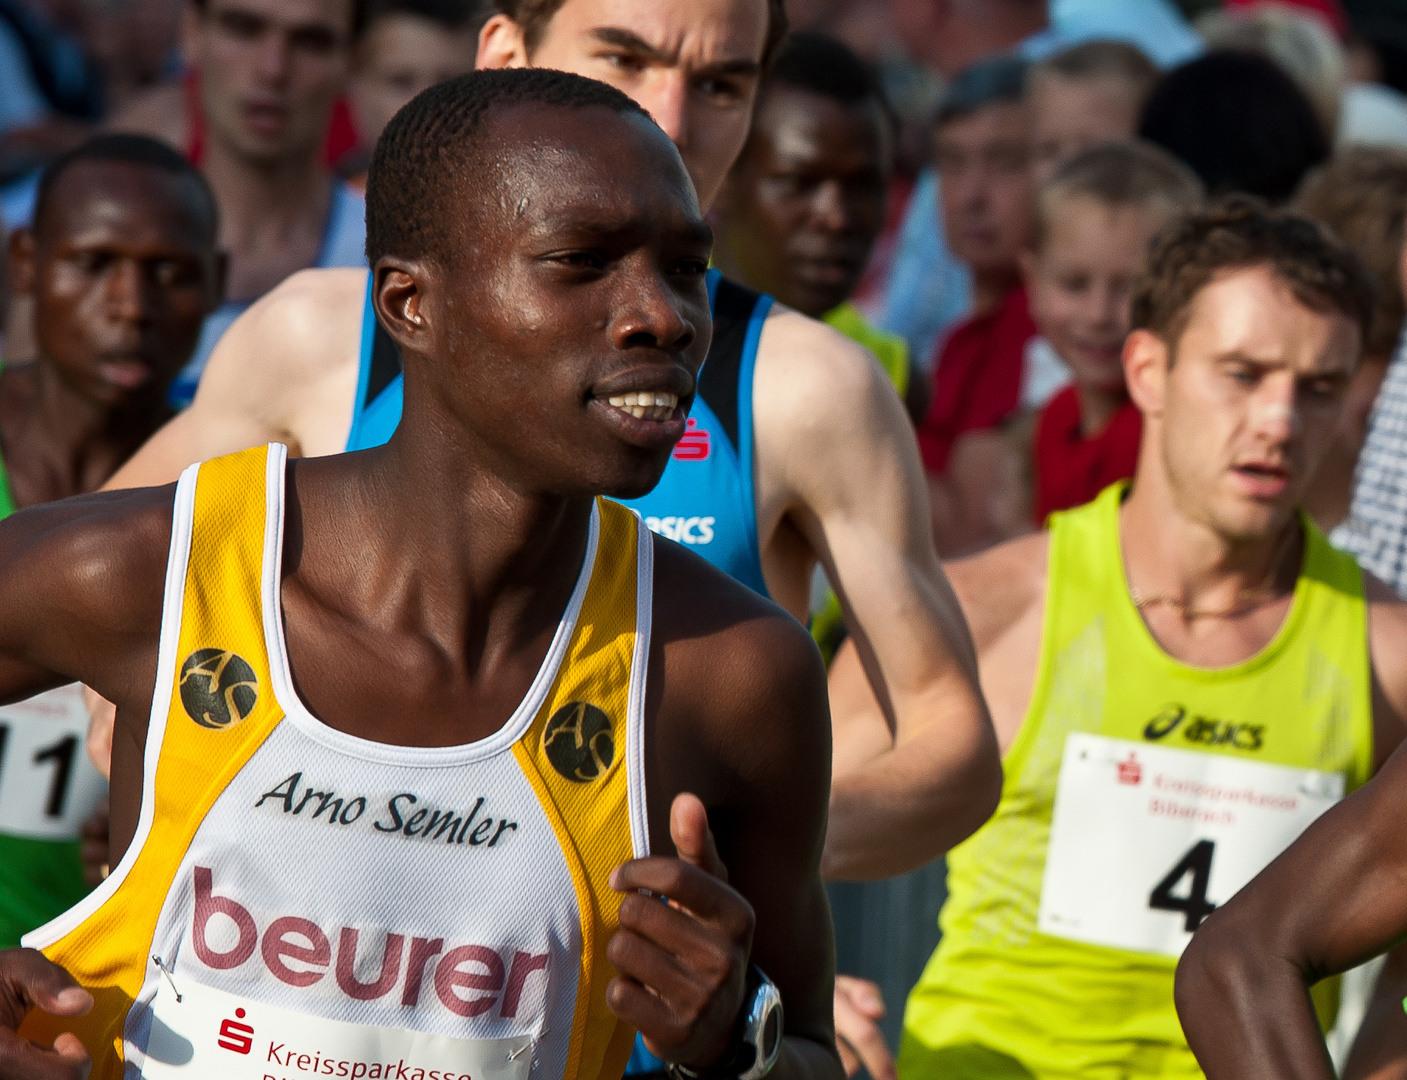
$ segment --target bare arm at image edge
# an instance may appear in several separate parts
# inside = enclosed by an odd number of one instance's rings
[[[868,353],[829,328],[789,311],[767,321],[754,388],[760,508],[781,506],[822,561],[842,603],[847,627],[883,705],[886,730],[874,732],[865,746],[837,742],[823,873],[830,879],[878,879],[909,871],[940,855],[975,831],[993,811],[1000,793],[1001,775],[997,743],[977,682],[976,658],[963,616],[933,549],[925,487],[912,428],[893,388]]]

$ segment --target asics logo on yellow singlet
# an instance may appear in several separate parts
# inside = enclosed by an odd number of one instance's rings
[[[256,674],[248,662],[232,651],[216,648],[204,648],[191,653],[181,666],[179,690],[182,703],[189,716],[200,726],[219,730],[231,727],[243,720],[252,712],[258,697],[258,683]]]
[[[573,701],[559,708],[548,721],[543,734],[543,748],[549,761],[557,772],[565,778],[578,783],[587,783],[600,777],[609,769],[614,760],[615,744],[611,719],[602,709],[585,701]]]
[[[1160,741],[1180,728],[1182,737],[1186,742],[1203,745],[1228,745],[1243,751],[1258,751],[1263,748],[1265,725],[1233,722],[1199,715],[1190,715],[1187,706],[1174,703],[1166,706],[1145,725],[1143,736],[1146,741]]]

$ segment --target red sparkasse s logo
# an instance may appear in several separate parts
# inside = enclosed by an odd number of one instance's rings
[[[697,419],[691,418],[687,420],[686,431],[672,452],[673,459],[683,461],[698,461],[705,460],[710,456],[711,450],[710,434],[707,429],[697,429]]]
[[[1117,779],[1120,784],[1137,785],[1141,783],[1142,767],[1138,761],[1135,754],[1131,751],[1127,759],[1117,764]]]
[[[234,1018],[226,1018],[221,1025],[217,1045],[222,1048],[243,1055],[249,1054],[252,1048],[252,1037],[254,1030],[252,1026],[241,1022],[247,1014],[243,1008],[236,1008]]]

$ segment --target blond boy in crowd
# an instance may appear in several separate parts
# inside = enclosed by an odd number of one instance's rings
[[[1129,398],[1121,358],[1131,322],[1132,289],[1153,237],[1175,217],[1196,207],[1202,199],[1202,185],[1188,167],[1149,143],[1128,142],[1087,149],[1060,167],[1038,194],[1034,246],[1020,257],[1033,315],[1042,335],[1069,371],[1072,380],[1039,412],[1031,445],[1034,521],[1040,525],[1049,513],[1086,503],[1110,484],[1134,475],[1142,421]]]

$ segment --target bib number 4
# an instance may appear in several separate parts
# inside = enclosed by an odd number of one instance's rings
[[[1229,755],[1176,749],[1076,732],[1067,739],[1057,786],[1038,917],[1038,930],[1048,935],[1105,947],[1176,958],[1204,919],[1254,877],[1344,794],[1343,775],[1243,760]]]
[[[1178,912],[1185,915],[1185,931],[1192,934],[1217,906],[1206,898],[1216,844],[1210,840],[1200,840],[1189,850],[1154,888],[1149,897],[1148,905],[1151,910]],[[1190,877],[1187,896],[1176,896],[1173,890]]]

